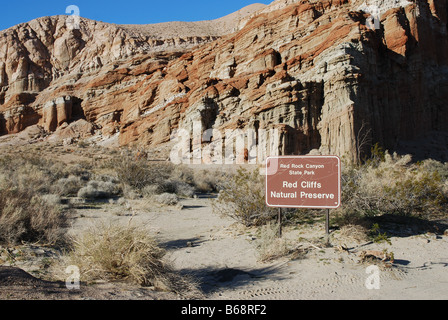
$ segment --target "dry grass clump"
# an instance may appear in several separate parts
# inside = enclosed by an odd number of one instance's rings
[[[177,205],[179,201],[179,200],[176,194],[164,193],[162,194],[155,197],[155,198],[158,203],[170,206]]]
[[[273,223],[269,223],[266,225],[260,227],[259,233],[259,237],[256,242],[256,247],[258,255],[259,262],[268,262],[286,256],[290,253],[290,249],[286,240],[278,237],[278,231],[279,229],[278,224]]]
[[[105,199],[113,197],[120,195],[122,191],[119,185],[113,182],[109,181],[99,181],[93,180],[88,182],[87,186],[79,189],[78,193],[78,197],[86,199]]]
[[[192,198],[197,193],[211,193],[222,189],[221,184],[225,182],[228,176],[227,172],[216,170],[208,170],[193,168],[182,165],[175,165],[169,162],[157,161],[151,161],[132,154],[123,152],[120,156],[115,157],[114,159],[103,164],[106,167],[113,171],[125,190],[130,194],[136,193],[144,197],[151,197],[165,193],[170,193],[175,194],[180,197]]]
[[[92,227],[83,234],[73,240],[73,250],[71,254],[71,263],[79,267],[85,280],[89,281],[94,280],[128,280],[135,283],[143,285],[152,285],[154,280],[164,273],[165,268],[161,259],[165,254],[164,250],[160,249],[155,240],[149,235],[147,231],[136,227],[125,227],[114,225],[107,225],[103,224]]]
[[[123,156],[115,159],[110,165],[114,168],[117,175],[118,180],[122,183],[140,191],[148,185],[157,185],[161,184],[169,179],[173,170],[173,164],[163,162],[149,162],[148,160],[131,158]]]
[[[368,230],[365,228],[359,225],[343,225],[337,233],[337,236],[339,240],[346,242],[353,243],[351,242],[358,243],[367,242],[369,239],[368,234]]]
[[[247,227],[264,225],[271,220],[276,215],[277,211],[272,208],[267,207],[265,201],[265,189],[263,179],[258,170],[251,171],[241,168],[235,174],[222,184],[222,188],[218,197],[213,204],[213,210],[219,214],[230,217]]]
[[[62,211],[60,207],[36,195],[32,195],[26,192],[17,190],[8,189],[4,190],[0,190],[0,242],[9,245],[15,245],[24,242],[38,242],[50,245],[62,244],[64,240],[63,228],[65,228],[67,223],[67,215]]]
[[[123,158],[114,160],[113,165],[119,181],[124,185],[126,190],[132,189],[137,193],[145,197],[151,197],[155,195],[161,195],[167,193],[176,194],[176,195],[190,198],[194,196],[195,190],[191,183],[192,179],[191,172],[185,169],[185,170],[175,167],[171,163],[159,162],[151,162],[147,160],[122,157]]]
[[[76,196],[79,191],[82,187],[83,183],[82,179],[78,176],[70,175],[70,176],[66,178],[62,178],[56,181],[53,188],[56,192],[58,194],[61,196]]]
[[[146,186],[141,191],[142,196],[149,198],[166,193],[168,193],[182,197],[191,198],[195,195],[195,191],[194,187],[184,182],[176,180],[168,180],[159,184],[155,184]]]
[[[219,170],[211,170],[204,169],[200,170],[195,170],[193,174],[193,179],[192,183],[194,186],[197,192],[205,193],[218,192],[223,189],[223,186],[229,178],[229,174],[227,172]]]
[[[181,181],[171,181],[170,184],[173,188],[173,193],[179,196],[189,198],[193,198],[195,194],[195,188],[189,184]]]
[[[38,194],[50,193],[50,188],[56,177],[59,177],[60,173],[58,169],[52,170],[54,163],[43,159],[35,158],[24,156],[10,157],[12,156],[5,156],[0,159],[0,170],[3,175],[5,187]]]
[[[0,174],[3,178],[3,186],[7,188],[11,188],[28,192],[34,194],[57,194],[61,196],[75,196],[80,188],[90,179],[90,172],[91,168],[84,164],[68,165],[55,160],[43,157],[39,157],[23,154],[13,156],[4,156],[0,158]]]
[[[177,275],[173,272],[171,268],[163,259],[165,252],[157,243],[144,227],[128,225],[123,226],[108,224],[99,224],[93,226],[84,233],[73,240],[73,249],[69,256],[70,263],[80,268],[82,281],[95,281],[99,280],[112,281],[124,281],[143,286],[153,286],[161,290],[183,294],[189,291],[191,295],[197,288],[191,279]]]
[[[50,160],[42,158],[23,155],[18,156],[4,156],[0,160],[0,242],[9,245],[15,245],[24,242],[38,242],[50,245],[60,244],[64,243],[63,229],[67,222],[67,212],[60,207],[60,199],[57,194],[52,194],[52,187],[55,181],[63,177],[62,166]]]

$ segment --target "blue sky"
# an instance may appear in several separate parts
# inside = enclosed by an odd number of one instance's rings
[[[67,2],[58,0],[14,0],[10,1],[4,1],[0,13],[0,31],[23,22],[27,22],[39,17],[65,14],[66,8],[70,5],[75,5],[79,7],[80,11],[80,16],[91,19],[105,22],[121,24],[145,24],[172,21],[194,21],[215,19],[224,16],[240,9],[252,3],[260,3],[269,4],[274,0],[167,0],[163,1],[149,0],[127,0],[117,1],[111,0],[107,1],[103,0],[72,0]]]

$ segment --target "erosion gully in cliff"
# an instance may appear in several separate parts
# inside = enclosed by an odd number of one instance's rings
[[[385,0],[369,1],[380,8],[379,29],[368,27],[369,13],[364,11],[366,1],[343,0],[323,1],[277,1],[268,6],[257,4],[218,20],[193,23],[173,23],[143,26],[123,26],[82,19],[78,30],[67,28],[67,16],[43,17],[0,32],[0,134],[16,133],[36,124],[51,132],[81,118],[92,124],[92,133],[104,137],[118,136],[120,145],[138,145],[151,148],[169,142],[173,131],[179,127],[191,130],[193,121],[200,121],[204,129],[280,129],[279,154],[305,154],[314,149],[323,154],[347,155],[352,159],[369,150],[369,145],[377,142],[392,151],[410,145],[405,142],[436,138],[448,146],[448,33],[447,24],[448,8],[446,0],[389,1]],[[439,149],[438,159],[448,160],[446,150]],[[369,144],[359,144],[361,138]]]

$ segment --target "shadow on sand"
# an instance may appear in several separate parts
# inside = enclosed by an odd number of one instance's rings
[[[416,217],[392,214],[387,214],[369,219],[372,224],[377,223],[380,227],[380,232],[386,232],[388,236],[397,237],[407,237],[429,233],[433,233],[437,235],[443,235],[448,229],[448,220],[443,220],[431,221]]]
[[[179,239],[162,242],[159,242],[159,245],[163,248],[167,250],[173,250],[190,247],[196,247],[206,241],[198,237],[193,237],[195,238],[183,239]]]
[[[251,269],[225,268],[216,268],[210,267],[192,270],[190,269],[185,269],[181,271],[182,274],[192,276],[198,281],[201,291],[205,294],[210,294],[216,292],[222,291],[222,288],[228,288],[235,289],[239,287],[244,287],[257,281],[263,281],[263,279],[276,280],[284,280],[285,278],[280,275],[280,267],[272,266],[267,267]]]

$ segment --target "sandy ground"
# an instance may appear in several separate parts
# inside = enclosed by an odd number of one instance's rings
[[[167,212],[163,214],[156,213],[152,218],[152,225],[158,232],[159,239],[169,250],[169,257],[180,272],[189,271],[201,280],[203,289],[208,299],[281,300],[314,299],[448,299],[448,236],[438,236],[434,234],[418,234],[391,239],[392,244],[369,244],[356,250],[386,250],[395,254],[395,264],[390,268],[384,268],[380,261],[374,264],[379,265],[380,288],[371,290],[366,288],[366,280],[373,274],[367,274],[365,269],[373,263],[361,263],[357,253],[338,250],[338,243],[352,247],[360,244],[347,242],[351,239],[333,234],[332,241],[333,247],[326,248],[318,243],[324,235],[324,225],[302,226],[287,229],[284,237],[292,241],[300,239],[299,244],[311,250],[303,257],[294,261],[288,257],[268,264],[258,262],[255,248],[256,232],[236,227],[232,221],[217,216],[210,211],[210,199],[186,200],[184,210]],[[194,246],[188,247],[187,242],[192,242]]]
[[[267,263],[260,262],[256,245],[260,237],[257,228],[243,228],[229,218],[217,215],[212,209],[213,195],[200,195],[193,199],[182,199],[179,206],[170,207],[158,205],[144,199],[85,204],[79,202],[71,219],[69,233],[78,234],[93,224],[100,222],[126,224],[130,221],[138,225],[145,225],[167,252],[166,258],[180,274],[191,275],[197,279],[205,300],[241,300],[376,299],[448,299],[448,221],[441,221],[436,228],[423,226],[421,222],[397,221],[380,221],[381,228],[387,226],[391,244],[383,243],[379,244],[357,237],[355,231],[331,230],[331,247],[325,246],[324,216],[313,223],[291,223],[284,228],[284,236],[292,249],[290,255]],[[30,244],[15,248],[9,253],[0,247],[0,299],[53,299],[138,300],[142,299],[157,300],[185,299],[189,297],[119,283],[101,283],[93,285],[82,283],[81,290],[67,291],[64,282],[54,282],[48,266],[60,253],[52,249]],[[14,145],[18,152],[26,147],[34,135],[38,140],[39,132],[35,128],[15,136],[1,137],[0,142],[6,153]],[[70,152],[61,146],[56,149],[48,149],[63,161],[79,161],[96,157],[98,152],[93,149],[81,149]],[[372,250],[393,252],[395,260],[392,266],[379,260],[361,262],[359,255],[364,250]],[[378,266],[379,289],[368,289],[365,283],[377,274],[366,272],[371,265]],[[9,256],[19,257],[12,262]],[[46,282],[38,279],[53,280]]]
[[[441,234],[416,232],[407,226],[403,226],[404,236],[391,238],[391,245],[359,242],[334,230],[331,237],[331,248],[324,245],[324,226],[321,222],[285,227],[284,237],[298,248],[306,249],[303,254],[284,257],[269,263],[259,263],[255,244],[258,239],[257,230],[239,227],[231,220],[219,216],[212,212],[210,196],[203,196],[196,199],[184,199],[181,203],[184,208],[154,206],[144,200],[134,200],[125,206],[109,203],[79,209],[72,221],[71,232],[80,232],[95,222],[130,223],[145,224],[167,251],[167,259],[179,273],[193,275],[199,282],[205,300],[301,300],[352,299],[356,300],[371,299],[448,299],[448,236]],[[82,285],[81,290],[69,291],[65,289],[64,283],[42,282],[17,269],[0,268],[0,299],[88,299],[103,300],[118,299],[122,300],[157,299],[170,300],[186,298],[169,293],[158,292],[150,288],[134,287],[126,284],[104,283],[93,285]],[[385,250],[395,253],[395,263],[389,267],[379,260],[361,263],[358,255],[363,250]],[[366,287],[366,281],[375,274],[365,272],[370,265],[378,265],[379,287],[371,290]],[[15,265],[38,277],[42,268],[39,264],[22,262]],[[341,243],[348,251],[340,250]]]

